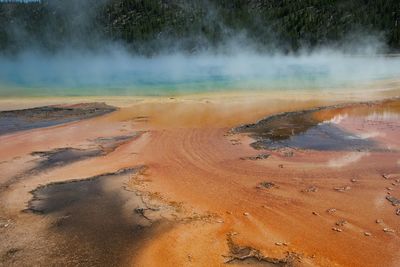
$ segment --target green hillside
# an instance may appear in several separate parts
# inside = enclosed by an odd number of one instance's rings
[[[15,52],[27,47],[37,47],[52,51],[66,47],[75,47],[98,48],[110,43],[117,41],[126,46],[136,53],[149,54],[167,50],[181,50],[193,52],[205,49],[220,49],[231,43],[250,45],[255,49],[262,51],[280,50],[286,52],[329,46],[336,47],[344,43],[353,44],[362,41],[368,42],[370,36],[383,42],[390,51],[400,50],[400,0],[265,0],[200,0],[194,1],[172,0],[74,0],[67,1],[59,0],[45,0],[40,2],[26,3],[4,2],[0,3],[0,50],[4,52]]]

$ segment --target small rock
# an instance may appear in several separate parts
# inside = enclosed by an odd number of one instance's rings
[[[343,187],[335,187],[334,190],[341,192],[349,191],[351,188],[350,186],[345,186]]]
[[[348,223],[347,222],[346,220],[345,220],[341,220],[335,223],[337,226],[343,226]]]
[[[283,164],[279,164],[278,166],[279,168],[283,168]]]
[[[320,216],[318,215],[320,214],[314,211],[311,213],[316,216]]]
[[[226,211],[227,214],[232,215],[232,212],[228,211]]]
[[[319,189],[315,186],[311,186],[307,188],[302,190],[302,192],[317,192],[318,190]]]
[[[355,183],[355,182],[359,181],[356,179],[351,179],[351,182]]]
[[[390,187],[385,188],[390,191],[392,191],[394,189]]]
[[[393,206],[397,206],[400,205],[400,199],[398,199],[392,196],[387,196],[386,199],[391,202]]]
[[[339,228],[333,227],[332,230],[338,232],[342,232],[343,230]]]
[[[373,235],[369,232],[364,232],[364,235],[366,236],[370,236]]]
[[[400,208],[397,208],[396,211],[396,215],[400,216]]]
[[[260,183],[259,184],[257,187],[258,188],[264,187],[264,188],[268,189],[272,188],[277,187],[275,183],[266,181]]]
[[[383,220],[382,219],[378,219],[377,218],[376,223],[379,224],[383,223]]]
[[[277,246],[281,246],[284,245],[280,242],[276,242],[275,245]]]
[[[293,157],[294,153],[293,151],[285,151],[283,154],[284,157]]]
[[[219,219],[215,222],[220,223],[224,223],[224,221],[220,219]]]
[[[393,233],[396,231],[390,228],[384,228],[383,231],[387,233]]]
[[[389,176],[385,174],[384,174],[381,176],[385,179],[389,179]]]
[[[248,157],[249,160],[261,160],[266,159],[270,157],[270,154],[259,154],[259,155],[251,157]]]
[[[248,216],[251,215],[247,212],[244,212],[243,214],[244,216]]]
[[[336,212],[337,210],[335,208],[331,208],[327,210],[327,213],[331,214]]]

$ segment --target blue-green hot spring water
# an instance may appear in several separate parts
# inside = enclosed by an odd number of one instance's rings
[[[179,54],[149,57],[136,57],[122,51],[116,51],[107,53],[88,53],[66,52],[53,55],[46,55],[39,53],[24,53],[17,56],[0,58],[0,97],[27,96],[93,96],[156,95],[169,95],[236,90],[336,90],[343,88],[363,85],[372,82],[400,78],[400,57],[394,56],[352,56],[331,52],[325,52],[303,55],[264,55],[248,53],[229,55],[206,54],[190,56]]]

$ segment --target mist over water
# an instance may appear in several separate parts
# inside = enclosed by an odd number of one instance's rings
[[[101,52],[63,51],[52,55],[38,52],[27,51],[16,56],[0,58],[0,96],[25,96],[44,95],[48,96],[91,95],[164,95],[226,90],[289,90],[303,89],[330,90],[385,79],[400,78],[400,57],[392,57],[371,55],[354,56],[331,50],[323,50],[298,55],[264,54],[239,49],[233,53],[200,53],[193,55],[178,53],[146,57],[131,55],[122,48],[114,47]]]

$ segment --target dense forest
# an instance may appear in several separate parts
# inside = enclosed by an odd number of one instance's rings
[[[59,49],[79,47],[91,49],[100,48],[109,43],[118,43],[127,47],[134,53],[149,54],[171,50],[182,50],[192,53],[206,49],[220,49],[234,42],[245,45],[251,45],[254,49],[262,51],[273,51],[277,49],[283,52],[293,52],[303,49],[314,49],[324,46],[339,47],[345,44],[355,44],[359,42],[368,42],[371,37],[384,43],[388,52],[400,51],[400,0],[218,0],[199,0],[193,1],[177,0],[43,0],[34,2],[18,1],[0,1],[0,50],[4,53],[14,53],[29,47],[39,48],[48,51],[55,51]]]

